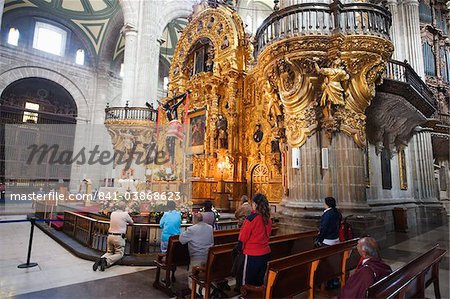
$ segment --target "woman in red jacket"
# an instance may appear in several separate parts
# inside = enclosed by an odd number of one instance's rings
[[[269,238],[272,228],[272,222],[270,218],[270,209],[266,196],[258,193],[253,198],[252,206],[253,210],[251,214],[245,218],[239,237],[239,239],[242,243],[243,252],[245,256],[243,275],[243,284],[248,284],[256,286],[261,286],[264,282],[264,277],[271,250],[269,244]]]

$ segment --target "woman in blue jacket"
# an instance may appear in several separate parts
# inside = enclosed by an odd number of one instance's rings
[[[340,212],[336,209],[336,200],[332,197],[325,197],[325,208],[324,213],[321,218],[320,226],[319,231],[319,235],[316,241],[318,246],[328,245],[328,246],[340,243],[339,242],[339,228],[342,216]]]

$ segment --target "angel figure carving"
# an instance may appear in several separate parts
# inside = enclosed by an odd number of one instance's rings
[[[332,105],[345,105],[345,91],[343,86],[350,78],[344,67],[340,58],[338,58],[332,62],[331,66],[327,68],[320,68],[318,64],[317,65],[318,58],[314,58],[314,64],[315,68],[318,74],[324,76],[324,80],[321,87],[323,92],[320,102],[320,106],[324,108],[324,114],[325,118],[331,118]]]
[[[266,83],[265,87],[263,91],[263,94],[265,98],[268,102],[267,108],[269,120],[270,123],[272,128],[276,127],[280,127],[280,123],[282,119],[283,116],[282,109],[279,103],[277,94],[270,85],[269,83]]]

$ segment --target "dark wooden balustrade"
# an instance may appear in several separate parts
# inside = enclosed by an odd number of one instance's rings
[[[330,35],[334,32],[349,35],[373,35],[383,37],[389,40],[389,28],[391,24],[391,17],[390,12],[378,5],[367,3],[355,3],[343,4],[339,2],[330,4],[318,3],[305,3],[293,5],[274,12],[266,19],[257,31],[255,37],[255,57],[271,42],[297,35]]]
[[[427,85],[408,63],[394,60],[390,60],[386,66],[383,85],[379,89],[382,91],[400,95],[406,99],[427,117],[431,117],[435,112],[437,108],[437,102],[433,93]]]
[[[105,121],[129,120],[142,121],[147,121],[156,122],[158,113],[157,110],[152,110],[147,108],[141,107],[130,107],[124,106],[126,107],[109,107],[105,109]]]
[[[82,244],[87,247],[101,252],[106,251],[107,240],[109,225],[109,221],[103,221],[71,212],[66,211],[64,214],[63,232]],[[127,227],[127,240],[125,250],[125,254],[130,255],[146,255],[160,252],[161,229],[158,224],[146,224],[136,223]],[[237,220],[226,220],[216,222],[216,230],[225,230],[237,228]],[[183,231],[193,224],[181,224],[181,230]]]

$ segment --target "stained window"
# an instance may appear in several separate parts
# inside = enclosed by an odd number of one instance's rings
[[[121,63],[119,75],[121,75],[119,76],[123,78],[124,76],[124,63]]]
[[[18,29],[14,28],[10,28],[8,36],[8,44],[15,46],[17,46],[19,41],[20,33]]]
[[[76,64],[80,65],[84,65],[85,55],[85,54],[84,50],[80,49],[78,51],[77,49],[76,56]]]
[[[67,33],[66,31],[58,27],[54,26],[50,24],[40,22],[36,22],[34,34],[33,44],[33,48],[49,53],[60,56],[64,56],[66,43]]]

